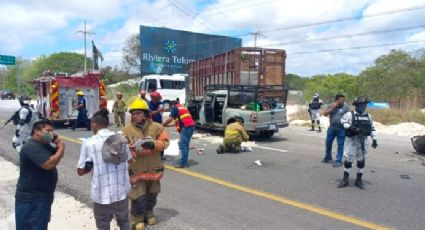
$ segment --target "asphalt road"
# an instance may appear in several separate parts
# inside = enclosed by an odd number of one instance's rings
[[[270,139],[257,141],[258,147],[254,147],[252,152],[237,154],[216,154],[217,138],[211,137],[194,139],[191,144],[196,147],[205,148],[205,155],[198,155],[193,149],[190,154],[191,168],[182,170],[168,166],[162,184],[162,192],[155,212],[158,216],[159,223],[148,229],[360,229],[364,228],[417,229],[424,229],[425,223],[423,216],[425,212],[425,157],[413,153],[409,138],[384,135],[378,137],[378,148],[370,151],[366,166],[365,181],[367,189],[361,190],[353,186],[342,189],[336,189],[337,184],[342,176],[343,169],[320,163],[324,155],[324,133],[308,132],[307,128],[289,127]],[[59,166],[59,189],[73,195],[79,200],[89,204],[90,176],[78,177],[76,173],[76,164],[79,154],[80,142],[78,138],[90,137],[92,133],[79,128],[74,132],[68,129],[57,127],[56,131],[66,140],[66,153]],[[17,163],[18,159],[16,151],[11,148],[11,136],[15,128],[10,125],[0,130],[0,154],[10,161]],[[0,106],[0,119],[5,120],[12,112]],[[171,140],[178,136],[169,128]],[[262,166],[254,165],[255,160],[261,160]],[[165,162],[170,165],[175,159],[170,158]],[[353,177],[349,182],[353,185]]]

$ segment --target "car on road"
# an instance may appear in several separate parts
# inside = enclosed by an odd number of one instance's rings
[[[0,92],[2,101],[3,100],[13,100],[17,97],[16,96],[12,91],[8,90],[3,90],[1,91]]]

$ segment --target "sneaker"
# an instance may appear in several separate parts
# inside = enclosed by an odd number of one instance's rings
[[[176,168],[185,168],[186,166],[181,164],[177,164],[173,166]]]
[[[338,168],[336,167],[341,167],[342,165],[342,163],[338,161],[334,163],[333,167]]]
[[[321,162],[322,163],[331,163],[332,161],[332,159],[328,159],[324,158]]]

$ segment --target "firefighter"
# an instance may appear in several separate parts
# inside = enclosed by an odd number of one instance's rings
[[[124,127],[125,125],[125,113],[127,110],[126,106],[127,106],[125,102],[122,98],[122,94],[121,92],[117,92],[116,94],[117,100],[114,102],[113,106],[112,111],[114,114],[114,118],[116,126],[117,127]]]
[[[77,118],[72,128],[73,132],[80,124],[83,124],[90,132],[91,128],[91,125],[87,115],[86,102],[85,98],[84,97],[84,92],[82,91],[78,91],[76,94],[78,98],[78,104],[72,108],[78,110],[78,113]]]
[[[176,100],[171,102],[172,108],[171,107],[169,118],[163,123],[164,127],[167,127],[174,119],[177,131],[179,134],[180,139],[179,142],[179,147],[181,154],[181,158],[179,163],[174,166],[177,168],[182,168],[189,167],[188,160],[190,146],[190,141],[194,132],[195,128],[195,123],[192,117],[187,108],[180,104]]]
[[[348,179],[350,170],[352,166],[352,162],[357,161],[357,176],[355,182],[355,186],[363,190],[362,174],[363,175],[365,165],[365,161],[367,157],[368,137],[370,135],[373,141],[371,147],[375,148],[378,146],[376,137],[376,133],[371,115],[366,112],[367,102],[366,98],[358,97],[354,101],[355,111],[346,112],[341,119],[341,122],[346,132],[346,137],[344,151],[344,169],[343,180],[338,186],[340,189],[349,185]]]
[[[31,139],[31,132],[33,124],[39,119],[38,114],[37,116],[37,111],[32,107],[30,105],[31,98],[23,96],[22,96],[18,99],[21,106],[21,107],[16,115],[20,116],[16,118],[17,122],[18,120],[14,136],[12,139],[12,146],[19,151],[22,146]]]
[[[130,162],[129,167],[130,181],[132,185],[132,189],[129,195],[131,202],[131,213],[130,217],[131,221],[132,229],[143,230],[145,220],[148,225],[156,224],[156,220],[153,213],[153,209],[157,201],[157,196],[160,191],[160,180],[163,176],[164,166],[161,160],[160,153],[168,147],[169,143],[168,135],[164,130],[163,126],[149,119],[150,112],[147,104],[144,100],[136,99],[130,104],[129,109],[131,116],[131,123],[124,127],[122,131],[125,137],[128,139],[133,158]],[[140,148],[137,147],[139,142],[143,142]]]
[[[227,126],[225,131],[225,135],[223,140],[223,144],[220,144],[219,148],[216,149],[217,153],[220,154],[226,152],[237,153],[241,152],[241,144],[243,141],[247,141],[249,140],[249,136],[246,131],[244,127],[244,120],[241,116],[237,116],[230,118],[227,123]]]

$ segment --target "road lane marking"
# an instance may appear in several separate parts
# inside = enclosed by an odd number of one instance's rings
[[[288,152],[288,150],[280,149],[273,148],[269,147],[261,146],[251,146],[254,148],[258,148],[262,149],[275,151],[282,152]]]
[[[262,191],[254,189],[234,183],[217,178],[209,176],[186,169],[179,169],[169,165],[165,165],[166,169],[180,173],[206,181],[220,185],[229,188],[274,201],[279,203],[297,208],[334,219],[344,222],[359,226],[368,229],[379,229],[381,230],[390,228],[384,226],[373,223],[349,216],[332,211],[321,208],[305,203],[289,199],[285,197]],[[65,140],[82,145],[82,141],[67,137],[61,135],[60,137]]]

